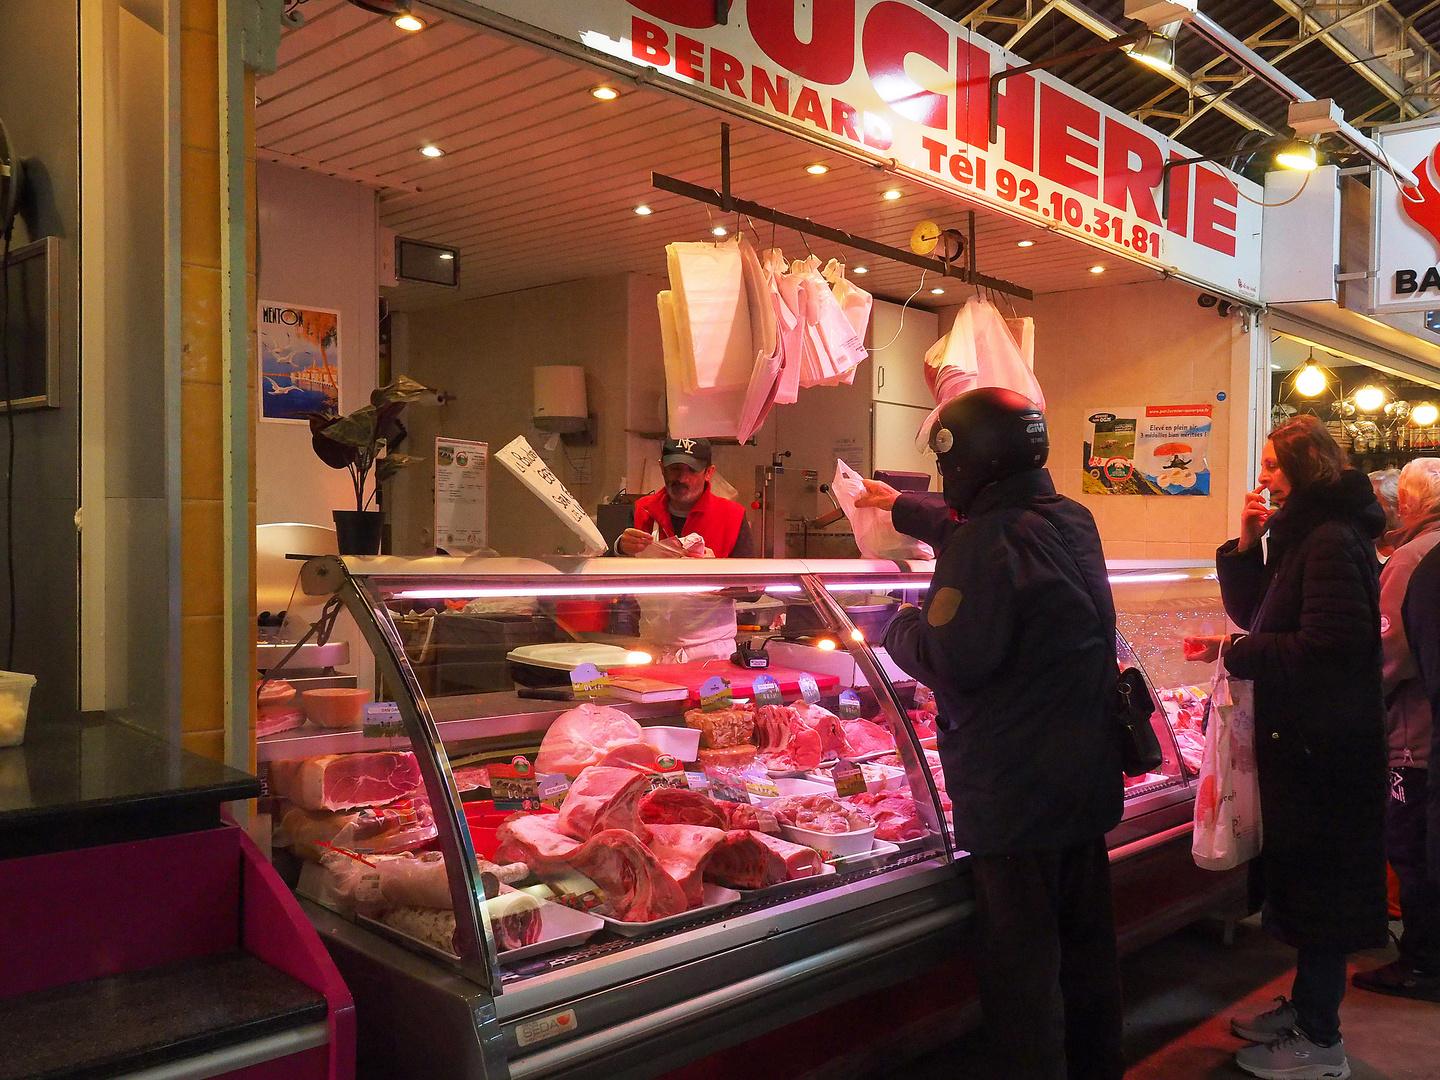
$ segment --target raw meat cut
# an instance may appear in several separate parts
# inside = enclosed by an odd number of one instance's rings
[[[754,732],[756,745],[761,752],[782,749],[789,740],[794,722],[798,722],[799,718],[794,709],[781,705],[763,705],[758,707]]]
[[[895,742],[888,728],[869,720],[861,719],[840,721],[845,740],[849,747],[852,755],[860,755],[895,749]]]
[[[937,715],[934,711],[920,709],[922,710],[910,710],[909,715],[912,726],[917,736],[922,739],[928,738],[932,739],[937,737],[936,723]]]
[[[658,762],[663,753],[653,745],[644,742],[627,744],[615,747],[605,753],[595,764],[600,767],[625,767],[651,773],[660,771]]]
[[[722,804],[716,802],[703,793],[680,788],[660,787],[647,792],[641,799],[639,810],[640,820],[648,825],[688,825],[724,829],[738,827],[729,825],[726,810],[727,806],[737,806],[742,804]]]
[[[553,721],[542,740],[535,766],[537,775],[563,773],[574,778],[585,768],[597,763],[606,752],[618,746],[643,741],[643,728],[625,713],[617,709],[586,702],[562,714]]]
[[[697,753],[697,763],[704,769],[719,767],[728,768],[742,768],[755,760],[757,752],[753,745],[743,744],[719,749],[701,748]]]
[[[261,685],[257,694],[257,714],[256,737],[264,737],[301,726],[305,720],[303,704],[294,687],[286,681],[276,680]]]
[[[801,701],[794,706],[793,710],[803,723],[814,730],[820,735],[823,758],[852,756],[852,752],[847,742],[838,717],[822,707]]]
[[[465,766],[453,769],[453,776],[458,791],[462,792],[491,787],[487,765]]]
[[[864,812],[843,804],[830,796],[816,794],[788,796],[772,801],[768,808],[782,824],[825,834],[840,834],[873,827],[876,823]]]
[[[779,826],[775,817],[768,809],[745,803],[724,802],[716,804],[724,808],[727,830],[751,830],[779,836]]]
[[[726,833],[723,841],[712,849],[703,869],[703,878],[723,886],[740,889],[756,889],[788,880],[818,874],[823,864],[817,851],[758,832],[747,830],[734,830]]]
[[[762,752],[759,756],[762,765],[772,772],[793,771],[806,771],[818,765],[824,756],[820,732],[805,723],[794,708],[770,705],[757,710],[756,737]]]
[[[636,834],[642,841],[648,839],[648,830],[639,817],[639,802],[648,789],[649,780],[645,774],[629,768],[596,767],[588,767],[580,773],[566,794],[556,821],[557,830],[574,839],[584,841],[596,833],[611,829],[620,829]]]
[[[543,928],[542,902],[534,896],[502,886],[499,895],[481,904],[488,914],[498,952],[502,952],[536,943],[540,939]],[[442,910],[405,906],[384,913],[379,917],[385,924],[442,950],[458,954],[454,939],[455,921],[453,910]]]
[[[506,820],[498,829],[500,844],[498,858],[504,861],[521,861],[542,877],[573,869],[592,880],[605,894],[614,917],[622,921],[646,922],[683,912],[690,906],[683,889],[664,869],[650,850],[633,833],[611,829],[596,834],[582,844],[561,833],[553,823],[555,816],[517,814]]]
[[[651,827],[652,837],[648,846],[666,873],[680,884],[690,907],[699,906],[703,901],[703,867],[712,849],[725,840],[726,834],[723,829],[681,824],[669,825],[659,824]]]
[[[418,798],[401,800],[386,806],[345,811],[314,811],[291,806],[283,808],[278,817],[274,840],[277,845],[288,847],[299,857],[317,861],[331,846],[363,853],[389,853],[410,850],[436,838],[437,830],[428,801]]]
[[[320,756],[304,759],[270,762],[268,773],[269,794],[285,797],[298,807],[311,810],[337,810],[387,803],[413,795],[422,789],[422,778],[416,757],[408,751],[378,751]]]
[[[702,731],[701,746],[711,749],[722,749],[745,743],[751,738],[755,725],[756,711],[753,705],[743,703],[709,712],[698,709],[690,709],[685,714],[686,726]]]
[[[877,840],[896,842],[920,838],[927,834],[927,829],[919,817],[915,802],[910,795],[897,791],[882,791],[875,793],[863,793],[843,800],[848,804],[865,812],[875,820],[877,826],[875,836]]]

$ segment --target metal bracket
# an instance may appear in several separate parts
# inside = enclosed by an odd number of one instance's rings
[[[1047,69],[1063,62],[1112,52],[1140,42],[1148,35],[1142,34],[1130,34],[1114,38],[1103,44],[1054,56],[1037,62],[1014,68],[1005,69],[990,76],[989,85],[989,144],[993,145],[998,139],[998,119],[999,87],[1004,80],[1034,71]]]

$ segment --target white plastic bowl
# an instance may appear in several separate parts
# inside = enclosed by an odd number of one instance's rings
[[[767,807],[779,798],[791,796],[818,795],[834,796],[834,785],[827,785],[804,779],[782,777],[772,779],[779,795],[772,797],[751,794],[751,802],[758,806]]]
[[[23,742],[28,713],[28,706],[31,692],[36,682],[36,677],[30,674],[0,671],[0,747],[17,746]]]
[[[677,761],[684,763],[695,762],[697,758],[702,731],[695,728],[667,726],[655,726],[643,728],[644,739],[663,753],[675,757]]]
[[[824,855],[840,857],[861,854],[869,851],[873,845],[876,825],[866,829],[837,834],[823,833],[788,825],[780,824],[782,838],[794,843],[809,847]]]

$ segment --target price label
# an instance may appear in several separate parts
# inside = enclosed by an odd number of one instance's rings
[[[490,786],[496,810],[521,810],[534,811],[539,809],[541,802],[538,789],[538,781],[532,763],[522,755],[517,755],[508,763],[497,763],[489,767]]]
[[[807,672],[799,676],[799,687],[801,695],[807,704],[814,705],[819,703],[821,695],[814,677]]]
[[[745,781],[745,787],[748,795],[769,798],[777,798],[779,794],[778,788],[774,782],[768,778],[762,779],[746,776]]]
[[[656,772],[652,773],[649,780],[649,786],[651,790],[661,787],[685,788],[689,785],[688,774],[684,771],[681,765],[673,756],[666,754],[660,754],[656,761]]]
[[[841,759],[831,771],[832,778],[835,784],[837,797],[844,797],[862,794],[867,790],[867,784],[860,765],[847,759]]]
[[[709,777],[703,772],[686,771],[684,775],[686,787],[691,791],[708,792],[712,789]]]
[[[854,689],[847,689],[841,693],[839,698],[838,715],[843,719],[855,719],[860,717],[861,713],[860,701]]]
[[[757,706],[782,704],[782,695],[777,681],[769,675],[762,675],[755,678],[752,691],[754,702]]]
[[[573,691],[576,697],[588,696],[593,697],[607,690],[611,683],[611,677],[607,674],[601,673],[594,664],[586,663],[577,666],[570,674]]]
[[[570,786],[570,779],[562,773],[539,776],[536,782],[536,794],[541,802],[558,807],[563,800]]]
[[[749,793],[743,781],[733,781],[725,776],[706,773],[711,797],[717,801],[723,801],[748,804],[751,802]]]
[[[702,712],[712,712],[728,708],[733,701],[730,683],[719,675],[710,677],[699,689]]]
[[[406,733],[397,703],[391,702],[368,702],[363,707],[363,725],[362,730],[364,738],[383,738],[404,737]]]

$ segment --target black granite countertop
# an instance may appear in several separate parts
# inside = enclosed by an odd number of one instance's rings
[[[145,969],[0,1000],[0,1031],[4,1032],[5,1053],[0,1055],[0,1080],[88,1080],[149,1068],[326,1019],[328,1007],[324,996],[247,953],[236,951]]]
[[[258,797],[261,788],[254,777],[169,744],[134,727],[109,719],[46,724],[32,717],[22,746],[0,749],[0,857],[10,857],[217,826],[222,803]]]

